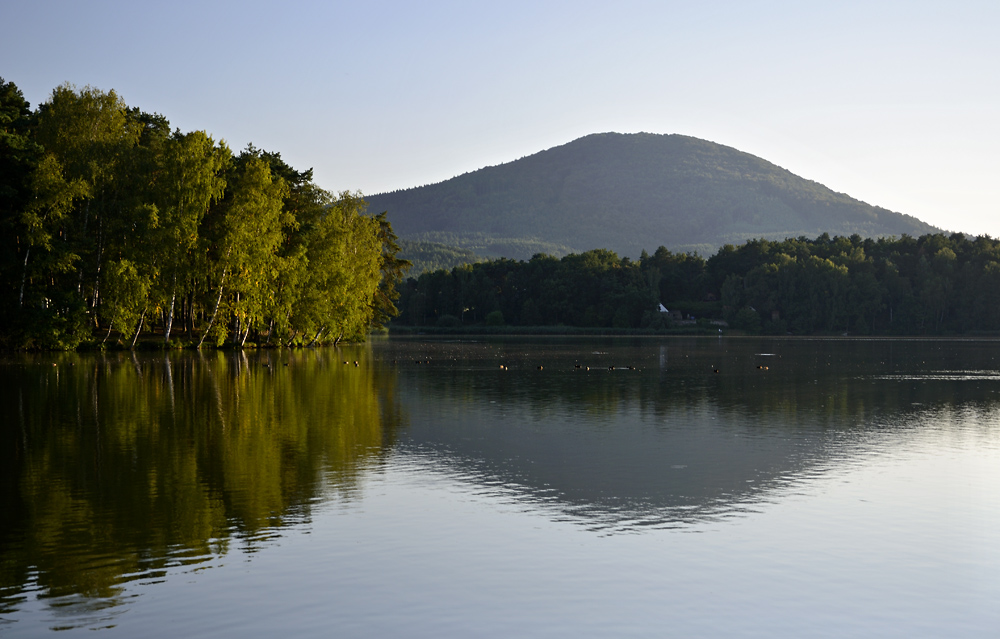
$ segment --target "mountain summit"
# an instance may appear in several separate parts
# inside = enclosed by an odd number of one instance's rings
[[[803,178],[762,159],[726,146],[682,135],[602,133],[590,135],[506,164],[484,168],[435,184],[367,197],[371,211],[386,211],[400,237],[460,246],[485,256],[530,257],[534,252],[565,253],[606,247],[629,257],[663,245],[675,251],[695,250],[708,255],[725,243],[739,244],[750,238],[816,237],[820,234],[878,236],[918,235],[941,231],[913,217],[870,205]]]

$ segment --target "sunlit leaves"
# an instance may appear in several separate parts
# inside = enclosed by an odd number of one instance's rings
[[[393,299],[405,262],[396,257],[399,249],[387,219],[367,216],[361,195],[332,196],[312,183],[312,171],[295,171],[279,155],[249,147],[235,160],[227,146],[202,131],[172,133],[165,117],[128,108],[115,92],[61,85],[34,114],[12,84],[0,82],[0,145],[5,173],[0,183],[0,221],[8,237],[0,261],[6,308],[18,308],[4,325],[0,336],[22,347],[46,345],[72,348],[89,334],[104,344],[114,332],[121,343],[132,344],[142,335],[157,334],[168,345],[178,315],[189,343],[244,344],[248,338],[261,343],[300,342],[310,333],[308,343],[359,338],[394,314]]]

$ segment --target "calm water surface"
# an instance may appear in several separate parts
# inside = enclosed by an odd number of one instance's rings
[[[363,346],[288,352],[71,355],[8,357],[0,366],[0,637],[70,636],[404,636],[409,637],[810,636],[993,637],[1000,624],[1000,341],[690,339],[524,339],[382,340]]]

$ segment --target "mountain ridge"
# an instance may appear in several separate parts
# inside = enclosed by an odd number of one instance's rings
[[[378,194],[366,198],[371,210],[387,211],[397,233],[403,238],[455,245],[489,257],[529,258],[533,252],[578,252],[602,247],[636,258],[643,249],[651,251],[662,245],[674,251],[693,251],[709,254],[725,243],[738,244],[753,238],[784,239],[788,237],[859,234],[864,237],[919,235],[941,231],[913,217],[874,206],[795,174],[763,159],[727,146],[679,134],[598,133],[498,165],[484,167],[435,184]]]

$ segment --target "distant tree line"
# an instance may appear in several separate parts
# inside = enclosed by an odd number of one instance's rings
[[[603,249],[557,258],[538,254],[528,261],[496,260],[423,274],[402,284],[399,323],[417,326],[491,324],[665,329],[693,318],[724,320],[732,327],[756,334],[952,334],[1000,330],[1000,241],[985,236],[973,238],[961,234],[875,239],[823,235],[815,239],[753,240],[740,246],[726,245],[707,260],[695,254],[673,253],[663,247],[634,261]],[[658,312],[661,303],[673,313]]]
[[[296,171],[277,154],[249,147],[237,155],[203,131],[171,131],[167,118],[128,107],[115,92],[61,86],[34,112],[15,85],[0,81],[0,341],[12,348],[73,348],[83,342],[134,344],[142,337],[153,335],[167,345],[180,337],[191,345],[316,343],[360,338],[395,315],[394,300],[407,263],[397,257],[399,247],[386,215],[368,216],[360,194],[332,194],[313,184],[312,170]]]
[[[528,326],[554,325],[622,328],[648,326],[656,318],[657,296],[641,264],[619,256],[604,248],[559,258],[540,254],[527,261],[505,259],[493,260],[423,274],[418,278],[409,278],[401,287],[399,323],[419,326],[438,325],[447,327],[468,324],[508,324]],[[678,258],[704,262],[695,256],[682,255]],[[685,293],[684,297],[698,297],[698,293]]]

